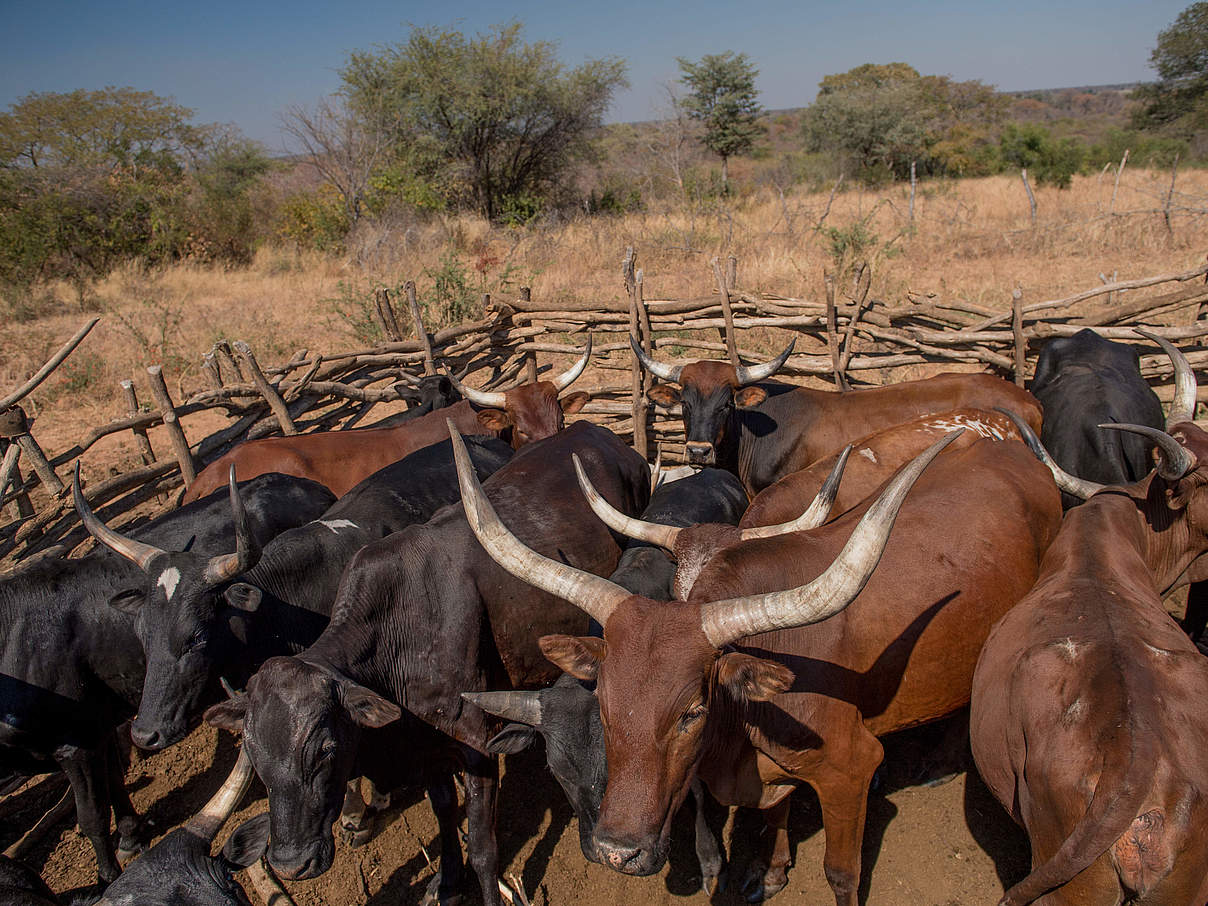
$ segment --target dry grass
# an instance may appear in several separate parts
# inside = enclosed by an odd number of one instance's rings
[[[1033,229],[1026,196],[1018,176],[920,185],[913,228],[908,218],[909,188],[859,189],[785,194],[763,189],[722,204],[681,205],[619,217],[586,218],[523,229],[494,228],[470,216],[363,226],[342,259],[267,247],[247,269],[224,271],[184,265],[162,270],[122,269],[98,286],[92,304],[106,315],[92,336],[27,407],[39,413],[38,436],[52,452],[72,444],[87,424],[97,424],[118,414],[117,381],[132,377],[141,388],[146,364],[163,363],[175,392],[200,388],[199,357],[219,338],[248,340],[264,363],[278,362],[304,346],[317,353],[359,345],[352,329],[332,308],[356,317],[341,283],[364,296],[374,284],[416,279],[423,297],[452,248],[475,287],[507,294],[524,282],[540,298],[587,300],[621,297],[620,262],[626,245],[636,245],[649,299],[701,294],[711,289],[710,257],[731,254],[739,259],[739,283],[745,288],[818,298],[823,271],[864,255],[874,266],[873,296],[893,301],[909,290],[962,298],[989,307],[1008,306],[1012,288],[1020,285],[1029,301],[1060,297],[1095,285],[1101,274],[1130,278],[1191,268],[1202,260],[1208,241],[1208,171],[1179,173],[1171,237],[1159,212],[1169,186],[1169,173],[1125,170],[1113,206],[1114,174],[1076,178],[1071,190],[1035,189],[1039,216]],[[0,387],[13,386],[39,364],[81,322],[82,314],[67,287],[55,287],[57,312],[32,322],[9,322],[0,327]],[[862,226],[864,248],[837,260],[832,229],[852,238],[857,224]],[[124,442],[113,453],[126,455]]]

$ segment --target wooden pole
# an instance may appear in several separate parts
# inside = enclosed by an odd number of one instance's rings
[[[247,379],[238,364],[233,358],[229,347],[224,340],[215,344],[212,350],[221,366],[224,366],[231,375],[234,375],[235,382],[240,383],[246,383]]]
[[[633,444],[634,448],[644,459],[648,457],[649,448],[647,419],[649,407],[646,397],[649,379],[635,354],[633,361],[633,367],[631,384],[634,439]],[[644,334],[640,312],[644,308],[642,271],[638,270],[634,274],[633,291],[630,297],[631,304],[630,325],[631,334],[644,348],[648,348],[649,338]]]
[[[389,297],[388,291],[384,288],[378,288],[375,292],[375,304],[385,332],[388,338],[395,343],[403,339]]]
[[[146,428],[138,424],[132,430],[144,465],[151,465],[156,459]],[[127,411],[130,416],[138,416],[140,412],[136,391],[131,380],[121,380],[120,385],[127,404]]]
[[[916,162],[912,160],[910,168],[910,185],[909,208],[909,223],[913,226],[915,218],[915,202],[917,181],[916,172]]]
[[[537,380],[537,364],[535,354],[527,352],[525,366],[525,383],[535,383]],[[520,289],[520,301],[527,302],[531,301],[531,288],[523,285]]]
[[[31,433],[24,433],[15,438],[24,456],[29,462],[42,484],[56,497],[60,497],[66,492],[67,487],[59,478]]]
[[[197,474],[187,439],[180,424],[175,408],[168,391],[162,372],[162,366],[155,365],[147,367],[151,388],[161,412],[162,418],[172,446],[175,458],[180,467],[186,489],[193,483]]]
[[[416,287],[414,281],[407,281],[405,287],[407,300],[411,315],[416,335],[421,344],[424,360],[424,376],[432,376],[437,374],[430,338],[424,327],[421,313],[416,294]],[[484,294],[484,301],[489,301],[489,295]]]
[[[100,317],[96,317],[91,320],[71,338],[33,376],[20,387],[0,400],[0,412],[14,405],[30,393],[58,367],[62,362],[83,340],[99,321]]]
[[[835,384],[838,390],[845,391],[850,389],[843,372],[838,341],[837,328],[837,316],[835,298],[835,282],[834,275],[828,272],[824,276],[826,292],[826,321],[827,343],[830,353]]]
[[[1021,178],[1026,191],[1030,206],[1031,218],[1031,225],[1035,227],[1037,207],[1034,195],[1028,180],[1026,168],[1021,168]]]
[[[236,341],[233,345],[234,350],[251,373],[253,382],[275,416],[284,435],[294,435],[298,433],[285,403],[277,391],[266,378],[248,344],[243,341]]]
[[[1129,149],[1126,149],[1123,154],[1119,167],[1118,167],[1114,183],[1113,190],[1109,207],[1109,214],[1114,214],[1114,208],[1119,185],[1122,173],[1126,165],[1129,155]]]
[[[211,388],[217,390],[223,388],[223,382],[218,366],[216,358],[212,351],[203,355],[202,360],[201,369],[206,378],[207,382]],[[131,382],[124,382],[129,383],[133,386]]]
[[[732,308],[730,302],[730,292],[718,257],[712,257],[711,265],[721,298],[721,304],[725,325],[723,338],[726,344],[728,356],[732,364],[737,367],[741,364],[737,354]]]
[[[1013,290],[1012,297],[1012,329],[1014,340],[1014,378],[1016,385],[1023,388],[1026,378],[1026,341],[1023,330],[1023,316],[1022,291],[1018,287]]]
[[[1171,215],[1171,208],[1174,188],[1177,176],[1177,168],[1180,154],[1176,152],[1171,172],[1171,180],[1163,210],[1165,224],[1169,238],[1173,240],[1173,229]]]
[[[3,496],[15,475],[19,475],[17,469],[21,447],[14,442],[5,440],[6,447],[3,456],[3,460],[0,464],[0,498]],[[24,514],[20,512],[20,507],[17,507],[15,517],[19,518]]]

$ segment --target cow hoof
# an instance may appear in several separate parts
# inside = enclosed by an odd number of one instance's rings
[[[438,871],[430,881],[420,902],[420,906],[463,906],[465,897],[461,894],[447,894],[442,898],[439,891],[441,880],[441,875]]]
[[[749,903],[758,903],[769,899],[784,888],[787,883],[787,875],[784,868],[767,868],[763,866],[757,865],[751,868],[741,887],[743,898]]]
[[[148,848],[150,840],[153,835],[150,823],[131,818],[124,818],[119,820],[117,825],[118,835],[116,856],[119,862],[123,865]]]
[[[724,892],[727,886],[728,876],[724,866],[716,869],[703,869],[701,888],[704,893],[711,896],[719,892]]]
[[[346,824],[341,824],[341,835],[344,842],[353,849],[365,846],[374,837],[374,824],[372,820],[368,820],[356,825]]]

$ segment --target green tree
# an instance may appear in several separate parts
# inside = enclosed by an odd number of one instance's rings
[[[723,192],[728,187],[728,161],[730,157],[750,152],[765,130],[758,119],[762,113],[755,84],[758,73],[745,54],[728,51],[721,54],[704,55],[699,62],[676,58],[682,74],[679,81],[690,89],[690,94],[680,102],[692,118],[704,124],[703,145],[721,158]]]
[[[1055,139],[1047,128],[1037,124],[1021,124],[1009,123],[1003,130],[1000,140],[1000,152],[1003,163],[1018,168],[1027,168],[1035,177],[1039,185],[1050,185],[1064,189],[1070,187],[1073,175],[1080,168],[1085,157],[1085,149],[1073,138]]]
[[[519,23],[511,23],[470,39],[457,31],[432,27],[413,29],[407,41],[374,52],[353,53],[341,73],[350,110],[358,113],[366,127],[391,133],[396,159],[439,190],[450,203],[468,201],[492,220],[521,219],[558,193],[571,162],[590,153],[590,136],[600,125],[616,89],[626,85],[624,63],[618,59],[590,60],[571,70],[558,61],[555,46],[548,42],[524,43]]]
[[[1208,132],[1208,2],[1197,2],[1184,9],[1168,28],[1159,33],[1156,46],[1151,54],[1150,65],[1159,75],[1158,82],[1138,88],[1136,96],[1143,102],[1134,115],[1134,124],[1137,128],[1161,131],[1173,137],[1194,140]]]

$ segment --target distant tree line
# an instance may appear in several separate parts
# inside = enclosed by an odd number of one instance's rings
[[[613,96],[626,82],[624,60],[609,57],[566,67],[549,41],[526,42],[516,22],[473,36],[437,27],[413,28],[405,41],[349,55],[336,96],[282,113],[282,123],[301,155],[292,161],[272,161],[262,148],[228,128],[193,123],[193,112],[157,94],[125,88],[28,95],[0,116],[0,294],[20,293],[39,281],[67,278],[81,291],[122,261],[244,263],[264,240],[280,236],[316,248],[337,249],[363,219],[472,209],[497,224],[521,225],[554,212],[623,212],[663,196],[700,201],[733,193],[729,162],[738,157],[769,159],[769,125],[780,145],[780,159],[761,165],[800,179],[824,166],[831,175],[872,184],[911,178],[980,176],[1025,167],[1040,184],[1068,186],[1074,173],[1118,159],[1127,147],[1134,162],[1159,166],[1208,158],[1208,2],[1196,2],[1159,35],[1150,60],[1159,80],[1136,91],[1128,127],[1107,131],[1093,144],[1062,131],[1062,117],[1080,101],[1072,97],[1045,122],[1017,118],[1044,101],[1012,98],[983,83],[921,73],[906,63],[867,64],[823,78],[815,100],[784,135],[785,116],[768,117],[760,106],[754,65],[746,55],[729,51],[678,61],[680,77],[668,118],[657,124],[602,127]],[[271,187],[299,169],[301,159],[312,178],[287,190]],[[655,167],[667,169],[662,189],[633,175]],[[720,179],[707,163],[706,152],[720,160]]]

